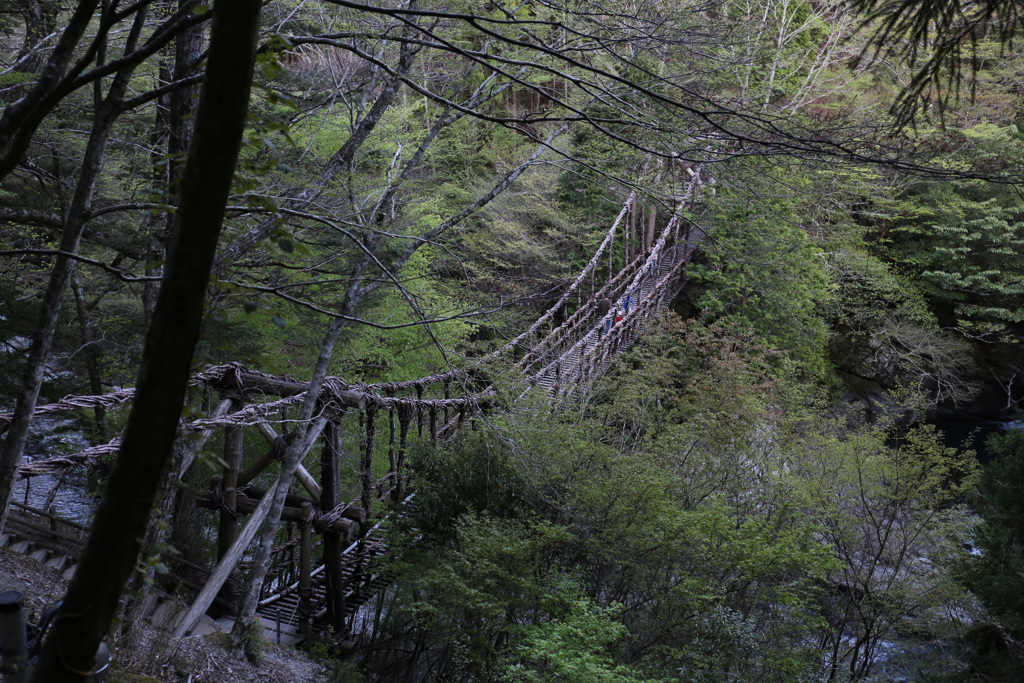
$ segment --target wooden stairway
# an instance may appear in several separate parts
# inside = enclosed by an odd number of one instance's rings
[[[0,547],[12,552],[25,555],[36,561],[61,573],[65,580],[72,579],[88,530],[86,526],[60,517],[55,514],[13,500],[7,523],[0,537]]]

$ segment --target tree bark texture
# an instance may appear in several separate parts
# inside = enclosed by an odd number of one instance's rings
[[[279,526],[285,502],[295,471],[306,451],[307,434],[312,426],[312,415],[318,404],[318,398],[328,371],[329,364],[335,344],[345,324],[344,320],[335,319],[330,325],[323,341],[307,392],[299,412],[295,436],[288,445],[273,492],[273,501],[261,534],[258,548],[253,560],[253,569],[249,581],[246,596],[238,619],[232,632],[236,642],[241,640],[248,622],[255,614],[275,535]]]
[[[75,261],[64,254],[55,259],[40,309],[39,320],[32,342],[13,417],[0,454],[0,529],[6,521],[10,498],[18,466],[21,461],[49,356],[64,293],[75,267]],[[74,196],[65,218],[59,250],[65,254],[76,254],[92,205],[92,201],[102,168],[107,144],[134,67],[119,71],[111,84],[106,99],[99,99]],[[127,42],[129,48],[136,42],[145,22],[145,12],[140,10]]]
[[[207,286],[247,114],[261,4],[253,0],[216,0],[213,9],[213,25],[207,72],[196,121],[195,138],[183,178],[181,199],[165,273],[152,324],[146,336],[136,395],[121,448],[74,579],[40,657],[37,680],[58,683],[84,680],[94,665],[94,652],[109,628],[126,581],[136,566],[140,539],[144,537],[157,488],[170,455],[185,394],[193,353],[200,329]]]

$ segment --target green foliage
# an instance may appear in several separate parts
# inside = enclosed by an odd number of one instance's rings
[[[432,265],[437,256],[433,249],[424,248],[414,254],[404,269],[395,275],[403,288],[387,287],[367,302],[360,315],[365,319],[396,327],[384,330],[367,326],[348,329],[339,341],[340,360],[333,365],[332,372],[353,379],[381,381],[402,381],[425,376],[448,364],[438,346],[449,351],[459,348],[477,327],[470,319],[444,319],[459,313],[462,309],[461,293],[452,284],[433,278]],[[442,319],[431,324],[429,330],[414,323],[422,318],[410,304],[410,297],[427,319]]]
[[[941,434],[931,425],[905,426],[898,417],[907,413],[896,409],[878,425],[858,425],[853,415],[838,423],[818,419],[794,424],[785,438],[794,484],[800,488],[808,514],[839,563],[828,579],[833,591],[823,601],[820,612],[835,629],[822,633],[822,644],[837,653],[832,661],[833,674],[845,669],[854,677],[867,675],[873,667],[879,642],[903,631],[947,635],[956,625],[938,615],[967,607],[969,601],[948,570],[962,553],[959,546],[971,525],[963,501],[975,479],[976,465],[973,452],[944,447]]]
[[[32,74],[26,73],[10,71],[0,75],[0,87],[7,87],[26,83],[32,80]]]
[[[550,169],[539,169],[519,180],[488,206],[481,216],[481,228],[465,235],[459,245],[465,256],[463,266],[478,288],[491,291],[499,290],[511,296],[528,295],[548,289],[566,276],[566,264],[577,262],[592,253],[594,239],[588,233],[589,223],[578,213],[559,205],[554,199],[555,173]],[[463,277],[465,272],[461,269],[452,276]]]
[[[510,658],[513,663],[509,664],[500,680],[509,683],[527,683],[537,681],[591,681],[603,683],[638,683],[656,680],[644,677],[626,665],[616,664],[613,649],[626,635],[626,627],[614,618],[623,610],[618,604],[603,608],[582,597],[570,603],[569,613],[561,619],[549,621],[526,628],[521,643]]]
[[[936,308],[943,325],[954,326],[967,337],[1006,341],[1011,326],[1024,322],[1024,231],[1020,218],[1022,210],[1020,197],[1011,191],[974,182],[932,184],[916,187],[896,205],[896,211],[879,236],[883,256],[904,268],[915,280]],[[1016,135],[996,126],[983,125],[961,131],[965,137],[979,140],[973,153],[983,155],[987,146],[999,146],[1021,156]]]
[[[708,264],[694,264],[689,271],[694,280],[703,284],[707,289],[696,305],[716,316],[729,316],[739,325],[751,325],[771,345],[791,353],[811,375],[822,375],[826,369],[825,352],[826,331],[817,309],[832,297],[829,281],[815,246],[806,233],[798,227],[799,221],[795,200],[762,198],[756,203],[738,193],[722,192],[710,233],[713,246],[707,253]]]
[[[1024,431],[1013,430],[1003,435],[992,435],[987,445],[996,458],[986,467],[979,486],[978,513],[982,521],[974,532],[974,544],[980,552],[964,562],[964,581],[982,601],[993,616],[1017,638],[1024,636],[1024,498],[1020,495],[1024,482]]]
[[[461,431],[451,447],[441,449],[428,442],[420,442],[411,453],[412,466],[417,473],[417,493],[413,514],[413,526],[438,539],[449,539],[455,533],[460,520],[466,513],[486,513],[496,519],[516,517],[525,512],[526,492],[523,481],[511,462],[507,446],[490,431]]]
[[[463,674],[479,680],[491,680],[499,674],[506,650],[518,640],[519,624],[536,623],[564,609],[565,597],[560,587],[565,579],[552,565],[551,557],[569,537],[563,528],[541,521],[528,523],[524,520],[501,520],[486,515],[468,514],[461,517],[455,528],[455,543],[407,576],[420,598],[413,607],[419,628],[457,659]]]
[[[839,292],[835,300],[835,327],[830,350],[831,359],[842,369],[858,377],[874,380],[889,388],[906,382],[915,385],[920,393],[933,395],[937,401],[963,402],[976,394],[977,386],[972,379],[976,372],[972,348],[959,334],[942,329],[922,294],[910,279],[894,273],[889,265],[865,253],[853,249],[835,254],[830,264]]]
[[[598,401],[580,411],[553,413],[524,401],[500,432],[484,431],[459,439],[452,449],[417,456],[419,482],[413,527],[441,544],[405,554],[405,575],[415,582],[415,613],[430,620],[416,627],[450,655],[453,669],[478,676],[502,663],[505,680],[658,680],[701,677],[713,681],[731,670],[751,679],[792,680],[810,667],[815,655],[804,643],[820,624],[813,612],[818,587],[834,566],[827,549],[815,541],[815,526],[806,523],[792,491],[782,479],[755,474],[778,470],[780,453],[764,447],[762,421],[768,419],[769,370],[759,343],[748,337],[740,343],[720,325],[708,329],[674,319],[627,357]],[[506,553],[524,558],[513,567]],[[557,530],[557,542],[544,542]]]
[[[574,128],[571,140],[572,149],[577,156],[595,161],[586,164],[576,163],[558,177],[555,196],[562,206],[590,217],[594,224],[608,226],[621,208],[621,201],[615,193],[609,191],[608,175],[620,175],[628,169],[638,170],[639,161],[634,150],[622,142],[588,127]],[[614,119],[616,115],[607,105],[600,104],[593,107],[587,114],[596,117],[609,116]]]

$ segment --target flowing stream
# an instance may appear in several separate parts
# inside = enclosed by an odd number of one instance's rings
[[[46,510],[52,505],[61,517],[83,524],[90,524],[97,502],[89,495],[88,476],[84,467],[68,467],[56,476],[44,475],[18,481],[14,486],[13,500]],[[58,415],[38,416],[33,419],[24,454],[24,462],[77,453],[91,446],[85,437],[78,422],[71,418]],[[59,382],[73,376],[66,356],[58,355],[49,362],[44,374],[46,382]],[[0,341],[0,356],[26,356],[31,342],[27,337],[16,336]],[[0,413],[14,410],[13,397],[3,397],[0,401]],[[46,403],[46,396],[40,395],[40,403]],[[1,314],[0,321],[7,320]]]
[[[61,517],[84,524],[90,523],[97,502],[88,493],[87,474],[84,467],[70,467],[55,475],[43,475],[17,481],[12,499],[44,510],[52,505]],[[69,455],[90,447],[89,443],[74,420],[60,417],[45,416],[34,419],[24,457],[26,463],[63,454]]]

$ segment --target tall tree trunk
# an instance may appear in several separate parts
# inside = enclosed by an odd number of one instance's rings
[[[150,524],[142,544],[142,557],[144,570],[132,572],[127,585],[128,592],[131,597],[126,601],[119,625],[119,633],[115,635],[117,646],[132,650],[142,642],[143,630],[135,627],[135,623],[145,617],[143,612],[156,575],[155,569],[147,559],[162,554],[156,550],[158,544],[165,544],[169,535],[178,483],[177,472],[187,450],[186,439],[180,437],[175,443],[170,460],[159,483],[154,507],[158,515],[156,523]]]
[[[323,532],[326,584],[327,610],[327,619],[335,628],[337,633],[343,628],[344,612],[343,579],[341,565],[343,546],[342,538],[339,533],[328,529]],[[340,416],[330,422],[324,430],[323,443],[321,454],[321,511],[326,512],[332,510],[340,504],[341,440]]]
[[[141,539],[145,534],[157,487],[171,453],[202,319],[205,295],[244,128],[248,108],[261,4],[253,0],[215,0],[207,72],[196,120],[195,137],[183,179],[181,198],[160,294],[144,348],[136,394],[123,442],[79,565],[60,612],[45,643],[36,676],[37,680],[58,683],[83,680],[93,667],[95,651],[109,628],[127,579],[135,569]]]
[[[169,190],[169,164],[164,163],[168,150],[168,130],[171,124],[170,117],[169,97],[165,95],[154,100],[154,124],[150,134],[151,155],[150,153],[151,175],[154,188],[162,188],[169,202],[174,201]],[[146,212],[140,226],[140,236],[146,240],[145,275],[150,278],[159,278],[162,274],[162,264],[165,254],[165,244],[169,225],[173,220],[173,214],[167,212],[166,217],[153,212]],[[147,280],[143,285],[142,299],[143,319],[143,336],[150,325],[159,292],[159,281]],[[158,70],[160,84],[172,81],[172,70],[163,58]]]
[[[177,198],[181,172],[186,154],[192,142],[192,124],[200,85],[196,84],[177,88],[167,96],[158,100],[158,134],[166,145],[166,157],[168,162],[161,178],[168,196]],[[204,26],[196,25],[185,29],[175,38],[173,68],[164,62],[161,67],[161,78],[167,82],[180,81],[192,75],[197,69],[202,58],[204,46]],[[174,214],[168,213],[162,226],[154,219],[147,234],[146,275],[159,277],[162,273],[162,267],[158,265],[164,261],[167,234],[173,229]],[[144,320],[147,327],[151,319],[159,287],[147,281],[143,295]],[[180,10],[189,0],[178,0]],[[156,144],[153,149],[159,149],[162,145]]]
[[[18,67],[19,72],[27,74],[35,74],[39,72],[45,60],[45,51],[40,48],[40,43],[48,36],[56,31],[57,24],[58,6],[54,3],[44,0],[20,0],[16,3],[25,23],[25,34],[23,44],[17,59],[24,60]]]
[[[286,497],[293,477],[301,458],[305,453],[304,445],[323,383],[326,377],[334,346],[345,325],[345,319],[335,319],[331,323],[326,334],[304,399],[298,414],[296,432],[288,445],[275,486],[271,507],[263,527],[256,555],[253,559],[253,568],[240,614],[233,631],[236,642],[240,642],[255,612],[273,543],[279,524]]]
[[[36,331],[33,338],[14,413],[0,456],[0,529],[6,521],[10,498],[17,469],[20,464],[49,356],[64,293],[75,267],[75,261],[65,255],[77,253],[99,176],[102,170],[106,146],[134,67],[119,71],[111,84],[106,99],[96,98],[96,111],[74,197],[67,213],[59,249],[63,253],[57,256],[43,297]],[[138,14],[127,41],[127,51],[136,43],[145,21],[144,8]]]
[[[99,353],[89,316],[89,309],[78,273],[74,272],[71,279],[76,305],[76,310],[82,338],[83,350],[89,383],[90,391],[93,395],[99,395],[103,393],[102,380],[99,368]],[[94,410],[95,419],[99,438],[102,442],[107,440],[107,426],[104,407],[98,405]]]

